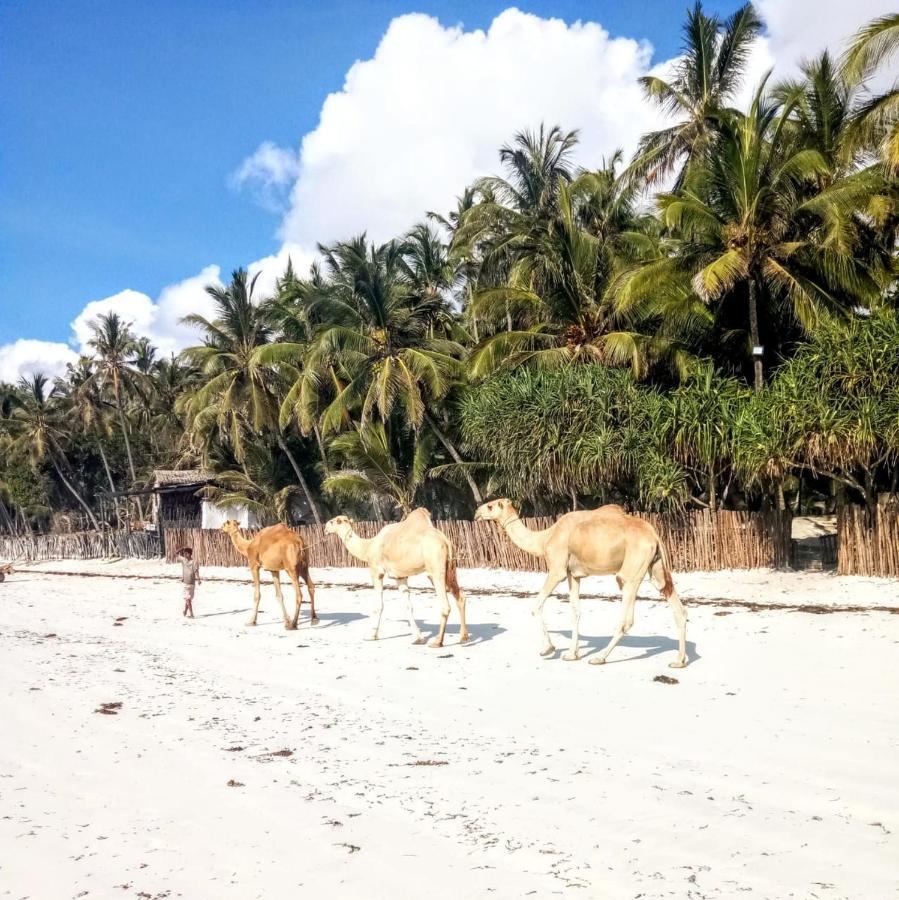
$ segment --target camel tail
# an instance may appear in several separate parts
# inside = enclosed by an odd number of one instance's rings
[[[661,561],[663,585],[659,589],[663,597],[668,598],[674,593],[674,587],[671,572],[671,568],[667,551],[664,543],[657,535],[657,558]]]
[[[461,594],[461,590],[458,582],[456,564],[455,560],[452,556],[448,556],[446,564],[445,577],[447,590],[454,596],[458,598]]]

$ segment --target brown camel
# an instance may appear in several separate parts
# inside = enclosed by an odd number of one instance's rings
[[[305,543],[301,537],[282,524],[264,528],[249,540],[240,536],[240,524],[235,520],[227,520],[220,529],[229,535],[236,550],[247,558],[254,585],[254,610],[248,625],[255,626],[260,602],[260,570],[265,569],[271,573],[277,599],[281,607],[286,629],[297,629],[302,599],[299,578],[303,579],[307,586],[311,608],[311,623],[319,621],[315,613],[314,598],[315,589],[309,573]],[[280,579],[280,570],[286,571],[294,587],[296,604],[293,619],[288,617],[283,598]]]
[[[368,564],[376,597],[372,615],[374,626],[368,640],[377,640],[383,609],[383,586],[385,575],[394,578],[401,593],[405,596],[414,644],[424,643],[425,638],[415,620],[413,606],[407,581],[409,577],[426,571],[441,602],[439,633],[428,643],[432,647],[442,647],[450,608],[447,589],[454,595],[461,619],[460,644],[469,640],[465,612],[465,598],[458,584],[452,546],[448,538],[432,525],[429,511],[419,508],[410,513],[403,521],[384,526],[373,539],[363,539],[354,530],[352,521],[347,516],[338,516],[325,523],[326,534],[337,534],[352,555]]]
[[[521,520],[515,507],[505,498],[480,505],[474,518],[496,521],[520,549],[545,560],[548,570],[546,580],[534,603],[532,611],[539,624],[542,656],[550,656],[555,649],[550,641],[543,616],[544,602],[562,580],[568,579],[572,621],[571,646],[562,659],[573,661],[579,659],[580,579],[586,576],[614,574],[622,594],[623,606],[621,622],[616,632],[601,653],[589,661],[593,664],[604,664],[610,653],[633,624],[637,591],[647,573],[671,606],[678,632],[679,646],[677,660],[669,664],[674,669],[687,665],[686,644],[686,612],[673,584],[666,550],[654,528],[645,520],[626,514],[621,507],[612,505],[593,510],[572,512],[564,515],[548,529],[533,532]]]

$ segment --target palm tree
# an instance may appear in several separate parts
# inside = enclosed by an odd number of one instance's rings
[[[873,95],[855,111],[852,137],[856,146],[871,148],[876,151],[889,175],[893,177],[899,172],[899,85],[895,81],[890,89],[880,94]],[[842,65],[843,76],[849,84],[861,85],[874,74],[885,61],[899,53],[899,13],[890,13],[873,20],[856,34],[843,58]]]
[[[44,460],[48,460],[60,481],[83,509],[94,528],[99,532],[100,526],[90,507],[65,471],[70,468],[62,447],[69,434],[69,422],[64,409],[59,405],[56,390],[51,388],[48,392],[48,378],[39,373],[21,380],[19,384],[20,391],[10,417],[9,426],[13,436],[12,451],[14,455],[28,458],[34,467]]]
[[[67,365],[65,378],[57,379],[55,388],[59,404],[71,417],[73,424],[77,423],[83,433],[91,439],[100,457],[109,487],[110,496],[114,498],[116,494],[116,487],[104,447],[104,441],[113,433],[110,418],[111,409],[103,400],[94,377],[93,360],[83,356],[76,362]],[[121,527],[121,518],[118,503],[114,501],[116,520]]]
[[[745,4],[724,21],[703,12],[701,2],[689,10],[684,31],[684,46],[670,81],[654,75],[640,78],[645,94],[667,114],[678,119],[676,125],[645,135],[642,139],[630,170],[632,175],[645,178],[648,183],[656,182],[678,170],[678,184],[690,166],[710,149],[716,133],[715,118],[731,101],[740,85],[745,64],[752,44],[763,25],[751,3]]]
[[[208,380],[194,395],[195,414],[215,415],[220,433],[227,437],[238,461],[245,459],[245,437],[266,433],[271,434],[293,469],[316,523],[322,523],[319,510],[302,470],[287,443],[279,417],[280,397],[288,377],[298,374],[286,364],[273,365],[271,359],[258,351],[270,343],[274,335],[271,303],[254,303],[253,292],[258,275],[250,281],[244,269],[233,272],[230,284],[224,287],[210,286],[206,290],[215,301],[217,316],[211,321],[199,315],[188,315],[184,321],[201,328],[206,340],[205,345],[190,348],[185,352],[188,359],[196,364]],[[281,350],[286,355],[297,348],[288,347]]]
[[[142,377],[132,364],[137,345],[133,334],[125,321],[115,312],[100,315],[91,325],[92,336],[88,344],[94,352],[94,377],[101,388],[111,391],[127,456],[132,485],[137,484],[137,479],[130,438],[130,427],[126,416],[124,404],[125,396],[142,382]],[[139,514],[143,517],[142,504],[138,496]]]
[[[205,497],[220,507],[240,506],[256,513],[263,522],[276,520],[289,525],[292,500],[301,492],[295,484],[284,485],[275,460],[268,447],[254,442],[248,442],[245,447],[244,459],[240,468],[221,469],[216,472],[216,485],[204,489]]]
[[[381,422],[373,422],[365,428],[341,433],[331,443],[332,451],[343,466],[325,480],[324,487],[328,493],[349,499],[366,501],[374,497],[390,499],[404,514],[412,511],[417,493],[427,476],[429,462],[434,445],[434,436],[425,431],[413,431],[400,450],[391,445],[387,430]],[[400,461],[400,456],[409,457]]]
[[[306,359],[303,378],[311,390],[299,391],[302,401],[297,413],[308,426],[313,419],[316,386],[336,390],[320,417],[324,434],[336,433],[347,425],[356,412],[363,430],[376,420],[387,422],[400,409],[405,423],[415,429],[426,423],[460,467],[464,462],[449,436],[429,410],[432,405],[443,399],[462,373],[462,345],[434,334],[435,310],[443,304],[438,293],[425,300],[414,295],[407,278],[403,244],[395,242],[370,247],[364,236],[321,249],[329,276],[328,283],[311,302],[309,314],[321,323]],[[476,502],[481,503],[480,491],[470,474],[464,474]]]
[[[758,390],[764,382],[761,333],[771,334],[771,323],[760,320],[760,309],[770,313],[781,304],[807,333],[823,315],[848,311],[855,305],[873,303],[879,288],[855,253],[855,229],[852,217],[859,201],[839,183],[817,190],[818,178],[829,174],[828,162],[819,151],[798,144],[788,124],[793,108],[767,99],[763,80],[746,115],[727,113],[719,115],[715,148],[704,163],[693,167],[681,190],[657,197],[665,226],[681,240],[679,252],[653,268],[656,278],[680,279],[685,271],[692,273],[692,286],[703,301],[720,303],[732,299],[741,305],[753,353],[754,384]]]
[[[636,375],[643,375],[649,363],[662,359],[683,370],[688,359],[679,343],[659,329],[653,337],[634,330],[634,326],[654,317],[647,308],[638,315],[621,316],[607,296],[617,272],[627,263],[643,257],[657,245],[646,218],[635,210],[635,189],[616,172],[620,154],[616,154],[600,171],[582,173],[573,183],[560,185],[553,215],[537,228],[520,219],[502,238],[510,265],[508,278],[503,285],[480,291],[474,298],[474,312],[482,318],[498,324],[503,316],[518,324],[518,328],[498,329],[473,352],[471,373],[480,378],[500,368],[526,364],[549,367],[583,361],[615,365],[630,364]]]

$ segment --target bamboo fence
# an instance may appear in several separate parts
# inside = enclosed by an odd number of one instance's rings
[[[888,505],[879,506],[871,513],[865,507],[846,506],[839,510],[837,518],[837,573],[843,575],[860,575],[890,577],[899,577],[899,505],[892,503]]]
[[[0,537],[0,560],[25,560],[32,561],[58,559],[89,559],[117,557],[150,559],[162,556],[161,542],[157,534],[150,532],[104,531],[74,533]]]
[[[658,531],[667,548],[673,569],[677,571],[701,571],[788,566],[790,559],[790,514],[776,511],[762,512],[721,511],[714,513],[704,510],[675,515],[642,514]],[[498,568],[523,571],[542,571],[542,560],[526,554],[511,543],[494,523],[445,520],[435,524],[451,539],[459,566],[465,568]],[[243,566],[246,562],[233,546],[229,536],[220,531],[168,526],[164,534],[166,560],[172,562],[180,548],[188,546],[193,549],[193,558],[202,565]],[[299,526],[292,529],[302,536],[309,548],[310,565],[321,567],[359,567],[365,565],[350,555],[335,535],[327,536],[319,526]],[[358,522],[355,529],[363,537],[373,537],[384,523]],[[555,520],[551,518],[531,518],[523,521],[532,529],[548,528]],[[251,529],[244,533],[249,536],[256,532]]]

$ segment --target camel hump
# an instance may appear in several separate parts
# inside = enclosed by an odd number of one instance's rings
[[[432,520],[430,512],[425,508],[416,508],[408,514],[408,516],[402,521],[409,522],[422,521],[430,524]]]

